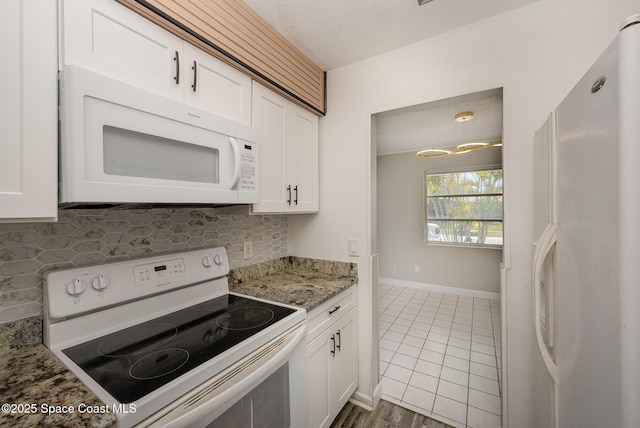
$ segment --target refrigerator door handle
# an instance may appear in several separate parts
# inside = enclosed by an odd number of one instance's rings
[[[541,322],[541,316],[540,312],[542,295],[542,271],[545,259],[553,248],[557,240],[557,225],[553,223],[549,223],[545,229],[538,243],[533,260],[533,268],[534,314],[534,323],[536,339],[538,347],[546,367],[556,386],[558,383],[557,367],[550,352],[545,343],[542,331]]]

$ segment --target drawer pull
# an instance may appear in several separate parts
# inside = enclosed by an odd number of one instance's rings
[[[336,348],[335,335],[332,335],[331,338],[332,344],[332,348],[331,353],[334,358],[336,353]]]
[[[338,342],[336,346],[337,350],[340,351],[341,345],[341,337],[340,330],[338,330],[336,334]]]
[[[331,315],[340,309],[341,305],[337,306],[332,310],[330,310],[328,311],[329,315]]]

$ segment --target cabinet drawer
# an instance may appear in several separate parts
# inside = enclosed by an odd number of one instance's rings
[[[307,318],[307,342],[312,340],[332,323],[353,308],[356,304],[356,286],[351,286],[350,288],[335,296],[318,307],[309,312]]]

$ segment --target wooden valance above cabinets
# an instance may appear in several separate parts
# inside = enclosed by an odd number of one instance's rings
[[[233,67],[246,73],[259,82],[305,108],[319,115],[324,115],[326,111],[325,87],[326,83],[325,73],[241,0],[116,0],[119,2],[185,40],[202,49]]]

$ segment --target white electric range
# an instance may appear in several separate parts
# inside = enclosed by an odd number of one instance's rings
[[[231,423],[239,427],[271,426],[281,428],[307,426],[307,402],[305,328],[306,310],[228,292],[229,266],[226,251],[221,247],[49,272],[45,278],[44,327],[45,345],[116,414],[119,427],[144,426],[180,426],[227,427]]]

